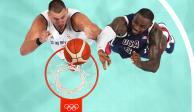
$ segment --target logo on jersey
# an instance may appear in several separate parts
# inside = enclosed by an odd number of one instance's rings
[[[139,41],[137,40],[133,40],[123,39],[122,44],[125,46],[129,46],[127,47],[138,49],[139,47]]]
[[[130,56],[132,53],[133,49],[129,47],[124,47],[125,52],[127,52]]]
[[[64,41],[50,41],[51,44],[58,45],[63,45],[67,43]]]
[[[133,50],[136,49],[138,49],[140,45],[139,46],[139,41],[137,40],[133,40],[124,39],[123,38],[122,45],[126,46],[124,48],[125,52],[126,52],[130,55],[131,55]]]

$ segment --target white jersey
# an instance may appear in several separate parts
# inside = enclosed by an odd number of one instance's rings
[[[47,28],[47,32],[48,30],[51,34],[51,35],[48,40],[50,43],[53,50],[56,51],[60,49],[65,46],[65,45],[67,42],[68,41],[75,38],[80,38],[86,41],[89,41],[84,32],[78,32],[74,31],[74,29],[72,27],[71,23],[71,19],[72,15],[73,15],[78,12],[79,12],[79,11],[72,9],[68,8],[68,18],[66,22],[66,26],[62,34],[61,34],[57,31],[55,27],[48,16],[48,10],[41,13],[42,17],[43,15],[44,17],[47,21],[48,25]],[[64,57],[63,52],[59,52],[57,55],[62,59],[64,59]]]

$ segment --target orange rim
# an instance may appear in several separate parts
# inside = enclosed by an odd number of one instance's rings
[[[53,94],[62,99],[71,99],[69,98],[64,98],[56,93],[51,87],[48,81],[47,75],[47,71],[48,67],[50,61],[53,57],[54,56],[59,52],[63,50],[65,48],[62,48],[58,50],[53,53],[49,58],[46,63],[46,65],[44,71],[44,75],[45,81],[47,86]],[[97,63],[94,57],[92,55],[90,56],[95,64],[96,69],[97,71],[97,75],[96,80],[93,86],[89,92],[82,96],[78,98],[75,98],[75,100],[82,99],[89,95],[95,88],[98,82],[99,76],[99,71]]]

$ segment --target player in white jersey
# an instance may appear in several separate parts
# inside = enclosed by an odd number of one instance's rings
[[[94,40],[96,40],[96,38],[100,32],[101,31],[99,27],[90,21],[88,17],[85,16],[85,15],[78,11],[73,9],[67,8],[62,0],[52,0],[49,4],[48,10],[43,12],[39,15],[36,18],[33,22],[31,27],[27,34],[25,39],[20,49],[21,56],[22,55],[26,55],[30,53],[43,43],[47,41],[47,40],[50,41],[51,46],[55,51],[61,48],[65,45],[68,40],[75,38],[81,38],[85,40],[89,39]],[[59,54],[60,58],[64,58],[63,55]]]

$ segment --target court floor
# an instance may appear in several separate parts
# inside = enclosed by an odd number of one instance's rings
[[[125,15],[129,13],[133,13],[144,7],[149,8],[155,13],[155,22],[165,22],[176,41],[175,50],[171,55],[164,53],[161,60],[161,64],[157,73],[151,73],[140,70],[133,65],[130,59],[126,59],[122,60],[117,54],[111,54],[112,63],[106,71],[102,70],[102,65],[98,62],[100,70],[100,77],[98,85],[92,93],[83,100],[83,112],[166,112],[191,112],[192,103],[191,102],[192,83],[194,62],[194,58],[193,54],[194,48],[193,28],[194,24],[193,20],[194,16],[193,4],[192,0],[179,1],[175,0],[148,0],[120,0],[116,1],[108,0],[73,0],[69,1],[65,1],[67,7],[78,9],[85,14],[95,23],[102,28],[111,22],[115,17]],[[47,58],[51,55],[52,51],[49,44],[41,45],[41,47],[31,54],[23,57],[19,53],[19,49],[32,22],[36,15],[47,9],[48,0],[43,0],[39,1],[35,0],[28,1],[24,0],[17,1],[3,0],[0,5],[0,57],[1,76],[0,81],[0,112],[59,112],[59,99],[52,94],[46,86],[43,74],[44,68]],[[92,47],[94,56],[98,60],[95,43]]]

